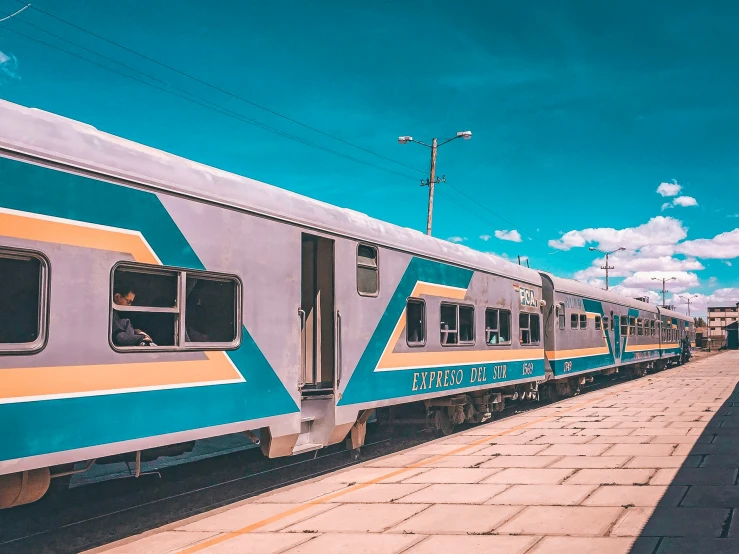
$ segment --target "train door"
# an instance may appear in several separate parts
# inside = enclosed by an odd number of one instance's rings
[[[334,372],[334,241],[326,238],[303,234],[302,239],[301,302],[301,368],[300,387],[303,395],[307,395],[333,392]]]

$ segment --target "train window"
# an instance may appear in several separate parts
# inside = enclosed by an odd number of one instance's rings
[[[650,334],[651,336],[655,336],[655,322],[653,319],[650,323]]]
[[[424,346],[426,341],[425,336],[426,323],[425,312],[425,303],[422,299],[410,298],[407,300],[406,315],[406,338],[408,346]]]
[[[457,324],[458,320],[457,305],[451,304],[446,304],[442,303],[440,309],[440,339],[442,345],[454,345],[458,344]]]
[[[461,343],[474,344],[474,307],[470,306],[459,306],[459,342]]]
[[[637,334],[639,336],[643,336],[644,332],[643,322],[641,318],[637,318],[636,322]]]
[[[579,323],[578,314],[573,313],[572,315],[571,313],[571,329],[578,329]]]
[[[376,247],[363,244],[359,244],[357,251],[357,290],[360,295],[365,296],[377,296],[379,291],[379,279],[378,250]]]
[[[622,337],[628,336],[628,320],[627,316],[621,315],[620,318],[620,333]]]
[[[138,347],[146,346],[166,350],[206,350],[210,349],[229,350],[239,347],[241,332],[241,283],[236,277],[200,271],[194,271],[137,264],[121,264],[113,270],[111,324],[111,342],[116,349],[141,351]]]
[[[595,319],[595,329],[597,330],[601,330],[601,317],[600,315],[596,315],[594,321]]]
[[[602,321],[603,319],[603,330],[608,331],[609,329],[609,317],[607,316],[603,316]]]
[[[44,347],[47,331],[48,275],[49,271],[48,262],[41,255],[23,250],[0,248],[0,321],[0,353],[12,353],[27,354],[37,352]]]
[[[532,314],[521,312],[519,315],[519,324],[520,342],[522,345],[537,344],[540,342],[540,331],[539,318],[538,314]]]
[[[565,304],[561,302],[558,306],[558,314],[559,328],[560,330],[564,330],[566,325],[566,321]]]
[[[614,330],[615,323],[614,318],[614,314],[612,310],[610,312],[610,330]]]
[[[486,344],[490,345],[505,344],[509,344],[511,340],[510,328],[511,316],[511,312],[505,310],[501,310],[488,308],[485,313]]]
[[[579,317],[579,325],[580,329],[586,329],[587,327],[587,315],[585,314],[580,314]]]
[[[628,335],[630,336],[634,336],[635,334],[636,318],[634,317],[629,317],[628,320]]]

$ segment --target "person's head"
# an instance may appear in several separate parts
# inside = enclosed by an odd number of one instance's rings
[[[114,287],[113,301],[116,305],[129,306],[133,304],[136,295],[131,285],[125,282],[121,281],[115,284]]]

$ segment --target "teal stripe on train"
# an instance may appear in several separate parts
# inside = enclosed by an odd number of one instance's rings
[[[244,328],[241,348],[227,353],[247,383],[219,385],[0,405],[0,418],[4,431],[0,447],[0,460],[5,460],[243,421],[300,411],[297,406],[248,332]],[[0,158],[0,207],[104,225],[139,230],[164,264],[201,270],[203,265],[155,194]]]
[[[545,370],[543,358],[501,363],[496,372],[495,366],[487,365],[482,376],[479,364],[471,365],[462,364],[444,368],[421,368],[386,371],[374,371],[383,352],[415,286],[418,281],[467,289],[473,274],[471,270],[413,257],[410,262],[343,393],[338,405],[345,405],[418,395],[439,391],[447,391],[485,385],[491,386],[525,378],[543,378]],[[427,334],[432,335],[435,331],[428,329]]]

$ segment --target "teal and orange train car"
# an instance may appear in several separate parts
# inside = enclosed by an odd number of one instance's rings
[[[360,448],[372,409],[419,401],[440,430],[450,431],[457,422],[486,420],[507,400],[575,389],[588,374],[668,364],[678,359],[677,341],[692,330],[687,317],[516,265],[501,259],[112,136],[88,125],[0,100],[0,426],[0,508],[32,502],[45,493],[51,480],[124,455],[137,461],[186,452],[196,441],[232,434],[259,435],[263,454],[273,457],[303,453],[347,440],[348,448]]]

